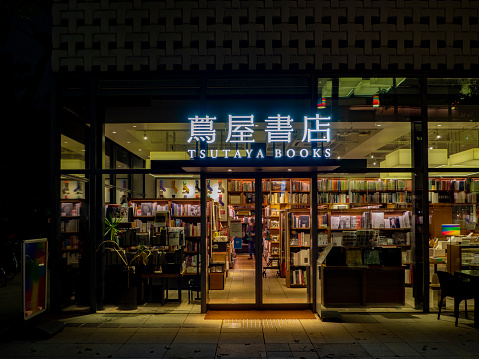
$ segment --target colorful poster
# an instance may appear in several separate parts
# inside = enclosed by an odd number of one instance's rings
[[[24,319],[27,320],[45,311],[46,311],[47,295],[47,239],[45,238],[24,241],[22,249],[23,253],[23,265],[22,269],[23,283],[23,303]]]

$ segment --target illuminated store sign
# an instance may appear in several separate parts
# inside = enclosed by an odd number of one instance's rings
[[[255,143],[254,134],[256,125],[254,115],[238,116],[229,115],[226,142],[235,143]],[[266,125],[267,143],[291,143],[292,139],[292,134],[294,130],[292,124],[294,121],[291,116],[284,116],[278,115],[268,117],[265,121]],[[304,116],[303,125],[303,136],[301,142],[311,143],[314,142],[330,143],[330,117],[320,117],[318,114],[314,117],[310,117]],[[216,140],[216,130],[214,127],[214,121],[218,118],[208,116],[202,117],[196,116],[190,119],[190,136],[187,142],[189,143],[194,140],[198,142],[202,141],[210,144],[214,144]],[[253,151],[252,149],[243,151],[226,149],[203,150],[189,149],[188,152],[191,158],[264,158],[265,155],[261,149]],[[290,148],[283,152],[281,149],[274,149],[274,157],[277,158],[285,157],[292,158],[296,157],[329,158],[331,153],[329,148],[321,149],[298,149]]]

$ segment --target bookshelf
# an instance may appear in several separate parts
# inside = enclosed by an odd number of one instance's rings
[[[77,266],[81,257],[82,244],[84,240],[85,228],[84,229],[86,210],[83,199],[61,199],[61,215],[60,220],[61,250],[63,253],[63,258],[66,259],[67,265],[72,266]]]
[[[270,269],[276,269],[277,276],[283,276],[281,271],[284,261],[283,240],[282,235],[283,229],[281,220],[281,216],[283,212],[278,206],[273,205],[269,205],[264,208],[264,228],[263,255],[267,264],[263,269],[263,276],[267,276],[265,270]]]
[[[389,179],[385,180],[377,179],[334,179],[324,178],[318,180],[318,204],[331,204],[329,205],[340,204],[350,206],[360,206],[366,204],[406,205],[411,202],[411,189],[412,187],[411,180]]]
[[[182,250],[183,258],[180,270],[186,275],[200,275],[200,259],[201,223],[200,199],[190,198],[153,198],[149,199],[129,199],[130,217],[133,223],[133,228],[136,228],[136,235],[144,235],[146,238],[145,243],[162,251],[171,253],[177,250]],[[176,231],[181,231],[183,235],[180,235],[181,240],[177,243],[176,242],[170,243],[168,236]],[[156,213],[162,213],[164,217],[158,217]],[[161,227],[165,229],[166,235],[162,233]]]
[[[297,288],[307,287],[309,281],[310,265],[310,249],[311,245],[310,224],[311,224],[309,210],[293,209],[286,209],[286,234],[285,245],[286,251],[285,255],[286,261],[286,287],[299,287]]]
[[[479,195],[479,181],[471,178],[463,178],[445,179],[431,178],[428,180],[429,198],[429,203],[451,203],[462,204],[466,203],[473,204],[477,204],[477,200]]]
[[[61,269],[62,283],[62,296],[66,303],[86,303],[87,283],[81,280],[86,270],[82,257],[84,245],[88,240],[88,230],[86,218],[87,214],[87,207],[84,199],[61,199],[60,236]]]
[[[475,270],[479,269],[479,246],[475,245],[470,245],[448,244],[446,252],[447,256],[447,271],[454,274],[454,271],[467,269],[471,270]]]

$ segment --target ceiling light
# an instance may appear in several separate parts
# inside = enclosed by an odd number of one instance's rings
[[[380,124],[376,124],[377,127],[380,127],[382,125]]]
[[[293,170],[290,168],[287,170],[290,172]]]
[[[436,126],[440,127],[443,125],[439,124]]]
[[[146,130],[144,133],[144,140],[147,140],[148,136],[147,138]]]
[[[340,156],[338,156],[337,159],[340,159]]]
[[[132,126],[135,128],[138,126],[134,125]]]
[[[64,141],[65,144],[69,142],[65,141]]]
[[[114,131],[111,133],[115,134],[118,132]]]
[[[437,135],[437,139],[441,138],[441,136],[439,135]]]
[[[128,144],[130,144],[130,141],[127,141]]]
[[[139,151],[142,151],[142,149],[139,149]]]
[[[373,165],[376,165],[376,162],[374,162]]]
[[[430,148],[429,146],[429,150],[432,150],[433,149],[432,145]]]
[[[232,170],[233,169],[228,169],[228,172],[231,172]]]
[[[85,152],[87,150],[83,149],[81,151]]]
[[[372,156],[371,154],[371,158],[374,158],[373,154]]]

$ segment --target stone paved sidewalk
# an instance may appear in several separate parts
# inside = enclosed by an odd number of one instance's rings
[[[341,323],[323,322],[317,320],[204,320],[204,314],[187,313],[157,314],[129,314],[108,312],[62,318],[66,326],[62,332],[47,340],[16,340],[0,343],[0,358],[207,358],[282,358],[287,357],[310,358],[418,358],[422,357],[445,358],[479,358],[479,330],[472,328],[472,321],[461,318],[458,327],[454,327],[454,319],[450,313],[443,314],[438,322],[436,314],[379,313],[345,314]]]

